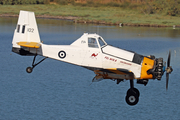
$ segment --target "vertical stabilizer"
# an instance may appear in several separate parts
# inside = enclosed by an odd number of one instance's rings
[[[14,32],[13,41],[12,40],[13,47],[20,48],[20,46],[16,43],[21,42],[33,42],[40,43],[40,39],[38,30],[36,21],[34,12],[24,11],[21,10],[19,15],[18,22],[16,28]]]

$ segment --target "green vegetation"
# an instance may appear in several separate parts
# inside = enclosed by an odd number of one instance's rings
[[[117,24],[122,23],[125,25],[132,25],[139,26],[143,25],[150,26],[156,26],[158,25],[165,26],[180,25],[180,0],[160,0],[156,1],[150,0],[0,0],[0,10],[1,8],[0,14],[17,15],[18,15],[20,10],[23,10],[34,11],[36,15],[41,16],[66,16],[64,17],[71,16],[78,17],[77,22],[82,22],[112,24]]]
[[[0,4],[3,5],[13,5],[22,4],[20,5],[25,4],[45,4],[50,2],[47,0],[0,0]]]

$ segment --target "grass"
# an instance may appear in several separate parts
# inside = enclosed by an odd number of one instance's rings
[[[80,17],[77,19],[84,20],[92,20],[108,22],[115,23],[121,23],[140,24],[149,24],[166,25],[170,26],[175,25],[180,25],[180,17],[171,16],[160,14],[145,14],[140,11],[133,9],[124,8],[116,7],[99,6],[97,7],[79,6],[67,5],[61,5],[53,4],[51,5],[0,5],[0,10],[1,8],[0,14],[16,14],[18,15],[20,10],[34,11],[36,15],[40,15],[57,16],[73,16]]]

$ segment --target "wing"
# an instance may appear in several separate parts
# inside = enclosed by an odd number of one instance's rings
[[[134,75],[133,72],[130,71],[126,69],[113,68],[110,68],[106,69],[102,69],[94,70],[94,72],[96,75],[93,80],[93,82],[95,81],[99,81],[103,79],[121,79],[132,80],[134,79]]]
[[[42,45],[40,43],[34,42],[18,42],[17,44],[24,47],[34,48],[38,48]]]

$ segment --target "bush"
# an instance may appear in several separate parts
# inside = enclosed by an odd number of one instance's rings
[[[45,4],[49,3],[49,0],[0,0],[0,4],[5,5],[13,5],[16,4],[14,5],[19,4]]]
[[[64,5],[71,4],[69,3],[73,4],[74,2],[74,0],[53,0],[50,2],[54,2],[58,4]]]
[[[179,5],[180,7],[180,2],[175,1],[171,1],[170,3],[169,1],[168,8],[167,12],[168,10],[167,14],[173,16],[179,16],[180,14],[180,9]]]
[[[173,0],[169,1],[165,0],[159,0],[151,2],[147,0],[145,4],[143,5],[142,10],[144,13],[149,14],[155,14],[153,13],[160,14],[164,14],[172,16],[179,16],[180,14],[180,0]]]

